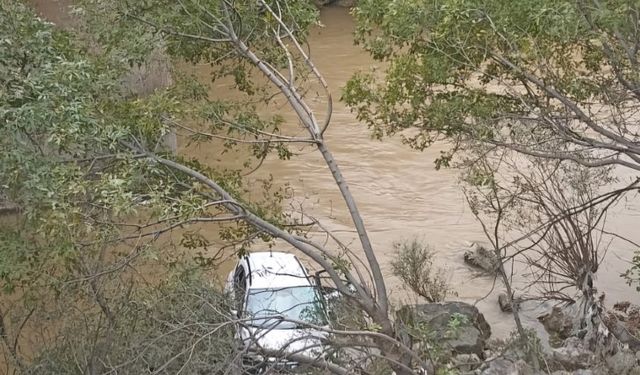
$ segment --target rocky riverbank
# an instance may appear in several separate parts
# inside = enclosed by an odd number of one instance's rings
[[[549,305],[549,310],[538,315],[538,331],[525,326],[525,337],[514,333],[508,338],[491,339],[491,328],[480,311],[475,306],[461,302],[444,302],[405,306],[398,311],[397,323],[417,352],[429,354],[441,369],[448,369],[447,373],[485,375],[604,375],[608,374],[625,375],[640,375],[640,306],[627,302],[620,302],[607,309],[604,303],[604,295],[589,287],[572,303]],[[496,277],[498,260],[493,252],[476,242],[461,250],[463,261],[478,272],[479,276]],[[521,310],[521,302],[517,297],[512,306],[503,292],[498,300],[505,319],[513,319],[511,313]]]
[[[640,307],[627,303],[617,304],[613,310],[604,312],[603,325],[594,325],[599,332],[585,333],[578,327],[568,327],[566,323],[575,321],[569,314],[574,313],[572,308],[563,309],[555,308],[544,317],[550,336],[556,339],[550,343],[542,343],[533,331],[528,331],[525,343],[516,334],[505,340],[490,340],[491,328],[477,308],[462,302],[443,302],[402,307],[398,313],[398,325],[410,338],[413,348],[419,352],[424,348],[425,342],[415,340],[425,333],[428,350],[433,357],[438,358],[440,367],[462,374],[471,375],[541,375],[545,374],[560,375],[640,375]],[[540,368],[536,370],[531,364],[531,354],[538,358]],[[594,335],[600,338],[593,342]]]

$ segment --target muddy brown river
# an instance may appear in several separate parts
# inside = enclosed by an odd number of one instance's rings
[[[492,325],[495,336],[504,336],[514,327],[510,315],[500,312],[497,303],[497,292],[502,289],[497,282],[492,294],[493,280],[476,274],[462,263],[462,249],[467,241],[484,241],[484,234],[467,207],[458,180],[458,172],[454,170],[435,170],[433,162],[441,149],[433,147],[421,152],[411,150],[397,139],[373,140],[367,128],[358,122],[348,108],[338,101],[341,88],[355,71],[371,67],[375,63],[352,42],[353,20],[346,9],[330,7],[323,9],[321,16],[323,27],[316,27],[310,34],[311,57],[330,85],[335,100],[331,125],[326,134],[326,139],[338,162],[359,206],[389,285],[391,296],[396,303],[412,302],[416,299],[401,288],[400,283],[390,275],[390,261],[394,256],[392,245],[395,241],[417,238],[431,245],[435,249],[436,264],[444,268],[459,300],[477,304]],[[289,161],[267,159],[259,173],[263,176],[271,174],[279,184],[289,183],[295,192],[294,197],[288,204],[303,205],[304,210],[320,220],[343,241],[357,248],[357,236],[352,230],[351,222],[335,184],[319,153],[307,148],[294,150],[300,154]],[[607,294],[606,300],[608,304],[624,299],[640,304],[640,294],[626,285],[619,275],[626,270],[633,251],[631,246],[620,241],[613,241],[598,275],[597,285]],[[630,196],[609,214],[608,229],[640,242],[640,196]],[[223,160],[229,155],[220,155],[215,149],[202,147],[183,150],[205,160]],[[39,1],[40,6],[55,22],[60,1]],[[622,182],[634,176],[631,171],[619,171]],[[533,308],[525,320],[532,322],[535,312]],[[203,66],[195,68],[204,76],[208,68]],[[221,86],[213,91],[225,89]]]
[[[462,263],[463,250],[467,241],[484,241],[484,236],[480,226],[469,210],[459,184],[458,172],[454,170],[435,170],[434,161],[442,148],[436,146],[421,152],[411,150],[398,139],[372,140],[369,132],[341,102],[335,102],[332,119],[326,138],[340,165],[359,206],[385,274],[389,276],[388,281],[392,296],[397,303],[414,301],[414,297],[402,289],[399,282],[390,275],[390,261],[394,258],[393,242],[406,239],[418,238],[431,245],[435,250],[437,264],[444,268],[460,300],[478,304],[490,322],[497,336],[504,336],[513,326],[510,316],[501,312],[497,306],[497,293],[503,289],[497,283],[494,292],[487,296],[493,285],[493,279],[479,276]],[[305,149],[299,156],[289,161],[269,160],[261,171],[271,173],[278,181],[291,183],[296,192],[296,202],[303,201],[305,209],[326,224],[345,242],[357,245],[357,235],[352,232],[350,219],[334,182],[319,154]],[[375,64],[370,57],[353,44],[352,33],[354,26],[351,16],[343,8],[324,8],[321,19],[324,27],[313,30],[310,40],[312,58],[330,85],[334,98],[339,98],[341,88],[355,71],[369,68]],[[609,304],[621,299],[640,301],[639,294],[625,284],[619,276],[627,267],[633,248],[619,241],[613,241],[598,276],[600,289],[606,293]],[[609,217],[608,228],[637,241],[640,240],[640,205],[636,196],[617,206]],[[622,180],[633,177],[634,173],[622,170],[618,173]],[[531,323],[537,309],[528,314]],[[319,106],[318,117],[323,114]]]

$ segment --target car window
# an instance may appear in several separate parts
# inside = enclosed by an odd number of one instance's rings
[[[236,308],[239,312],[243,311],[242,304],[244,300],[246,289],[246,277],[244,269],[240,264],[236,270],[234,276],[234,293]]]
[[[298,287],[292,287],[268,289],[250,289],[247,299],[246,308],[246,316],[252,318],[251,324],[255,326],[266,326],[277,324],[279,329],[294,328],[300,326],[294,322],[280,321],[275,317],[282,317],[289,319],[320,325],[326,324],[326,317],[318,294],[316,288],[309,286],[302,286]]]

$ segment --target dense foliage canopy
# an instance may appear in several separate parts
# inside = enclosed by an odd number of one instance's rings
[[[5,218],[0,226],[0,336],[6,361],[14,368],[37,373],[101,373],[105,371],[139,372],[154,368],[158,372],[213,372],[227,369],[235,354],[229,333],[229,312],[219,286],[206,270],[219,262],[221,253],[208,251],[212,240],[188,224],[230,222],[219,229],[219,237],[241,251],[258,238],[270,242],[271,236],[242,221],[242,216],[229,211],[220,195],[207,190],[184,170],[216,181],[223,191],[266,220],[275,223],[288,221],[280,208],[283,195],[268,179],[259,183],[259,194],[253,194],[250,202],[241,172],[175,154],[165,141],[175,134],[174,122],[194,121],[210,135],[187,138],[190,142],[212,141],[213,133],[228,137],[212,146],[223,152],[238,148],[248,139],[246,167],[275,149],[283,159],[289,155],[281,143],[253,142],[262,132],[277,132],[281,117],[260,117],[252,103],[208,98],[206,88],[191,79],[176,74],[176,85],[157,87],[143,96],[129,75],[149,69],[151,54],[170,62],[164,50],[195,62],[206,57],[219,62],[221,76],[234,75],[237,86],[253,95],[239,58],[229,54],[230,49],[168,43],[140,21],[123,16],[124,2],[85,2],[75,11],[79,24],[66,31],[36,17],[33,11],[19,2],[1,1],[0,16],[0,204],[9,203],[19,211]],[[316,14],[308,5],[301,8],[291,4],[292,18],[299,19],[295,9],[305,9],[307,22],[300,15],[300,34]],[[164,16],[185,14],[161,1],[145,9],[164,9]],[[264,34],[250,40],[268,51]],[[269,20],[255,18],[252,30]],[[224,126],[241,122],[243,129]],[[161,236],[174,230],[178,236],[165,237]],[[153,279],[144,276],[152,269]],[[219,334],[206,335],[212,329]]]
[[[405,137],[412,147],[421,149],[444,137],[458,147],[462,141],[471,139],[538,157],[571,160],[587,166],[623,165],[639,171],[638,129],[635,121],[640,83],[638,60],[638,4],[633,1],[529,1],[514,3],[499,1],[398,1],[366,0],[360,2],[355,14],[358,21],[356,38],[375,58],[389,62],[384,81],[379,81],[366,72],[356,75],[346,88],[345,99],[372,128],[375,135],[394,134],[408,128],[420,130]],[[447,153],[439,161],[446,163],[451,159]]]

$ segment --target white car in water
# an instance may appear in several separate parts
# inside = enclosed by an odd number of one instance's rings
[[[236,339],[241,343],[243,352],[243,365],[246,371],[257,373],[273,368],[291,370],[304,366],[289,357],[297,355],[313,358],[324,358],[323,343],[328,336],[323,330],[310,327],[306,324],[323,327],[328,324],[323,300],[318,287],[295,255],[289,253],[268,251],[250,253],[240,259],[237,265],[229,274],[225,288],[235,304],[233,312],[240,322],[237,326]]]

